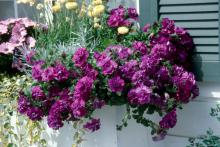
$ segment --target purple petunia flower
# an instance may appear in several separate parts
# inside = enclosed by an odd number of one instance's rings
[[[174,110],[165,115],[159,123],[161,128],[167,129],[172,128],[176,125],[177,121],[177,118],[176,111],[174,108]]]
[[[26,113],[30,106],[30,102],[28,101],[27,97],[26,97],[22,94],[20,94],[18,101],[18,108],[17,108],[19,113],[23,114],[27,114]]]
[[[30,119],[34,121],[41,120],[43,116],[43,112],[41,108],[36,107],[32,107],[27,110],[27,115]]]
[[[123,79],[119,76],[116,76],[108,80],[108,86],[112,92],[121,92],[123,90],[125,83]]]
[[[172,78],[174,84],[177,88],[176,96],[175,99],[184,103],[188,103],[191,99],[191,97],[194,98],[199,95],[198,91],[198,86],[196,84],[195,76],[191,73],[185,72],[187,71],[182,71],[182,73],[176,73],[179,75],[174,75]],[[180,67],[179,69],[181,69]]]
[[[68,79],[69,77],[69,73],[65,66],[60,63],[57,63],[55,67],[54,68],[54,78],[58,81],[64,81]]]
[[[137,41],[133,42],[132,46],[135,50],[139,52],[143,55],[147,54],[147,49],[148,51],[146,44],[144,42],[140,41]]]
[[[141,85],[137,87],[130,90],[128,94],[128,101],[132,104],[142,105],[145,104],[149,103],[151,98],[152,90],[148,87],[144,85]]]
[[[36,100],[40,100],[41,101],[45,99],[46,97],[43,91],[40,86],[34,86],[34,88],[33,86],[31,90],[32,94],[32,98]]]
[[[94,82],[92,78],[86,76],[82,78],[77,82],[77,83],[74,89],[74,97],[76,98],[80,98],[86,100],[90,99],[89,98],[89,96],[92,90],[93,85],[93,81]]]
[[[82,68],[87,62],[88,56],[89,58],[89,52],[85,49],[87,48],[79,48],[74,54],[72,58],[73,61],[75,66],[78,67]]]
[[[42,81],[42,72],[43,74],[42,66],[44,63],[45,62],[40,62],[39,60],[39,62],[35,64],[32,68],[32,77],[37,80],[40,81]]]
[[[115,61],[111,60],[112,59],[105,54],[107,53],[98,54],[100,53],[95,53],[94,56],[97,62],[97,66],[101,67],[102,69],[103,74],[105,75],[109,75],[113,74],[113,73],[116,69],[118,66],[118,65]]]
[[[93,80],[97,80],[96,79],[98,75],[98,71],[93,68],[91,64],[87,63],[88,64],[84,64],[86,65],[81,69],[83,73],[83,76],[87,76],[93,79]]]
[[[128,13],[129,17],[136,20],[138,18],[138,14],[136,9],[134,8],[128,8]]]
[[[111,10],[110,14],[112,15],[116,15],[124,17],[125,15],[126,10],[121,4],[119,7]]]
[[[50,127],[56,130],[63,126],[63,122],[62,121],[66,119],[68,116],[69,118],[70,108],[68,101],[64,100],[59,100],[55,102],[52,106],[49,111],[48,119],[47,119],[49,127]]]
[[[123,77],[124,77],[131,80],[132,78],[132,77],[136,71],[137,69],[138,71],[138,62],[135,60],[131,60],[127,62],[125,62],[125,64],[120,67],[120,71],[122,72]]]
[[[96,109],[100,109],[105,105],[105,101],[104,100],[100,100],[96,99],[97,100],[94,100],[93,104],[93,108]]]
[[[93,118],[92,120],[88,122],[84,125],[83,124],[83,128],[87,129],[93,132],[96,131],[100,129],[100,124],[101,126],[100,121],[100,119],[95,119]]]
[[[29,52],[28,50],[25,56],[25,59],[28,64],[32,65],[34,63],[33,58],[36,53],[34,50],[30,50]]]
[[[86,106],[85,108],[86,103],[84,99],[82,98],[75,98],[72,103],[70,107],[72,112],[73,116],[77,118],[85,116],[87,113]]]
[[[149,28],[150,30],[151,25],[149,23],[145,25],[142,29],[143,32],[148,32]]]
[[[167,18],[163,18],[161,23],[162,25],[161,32],[164,34],[168,35],[169,34],[173,34],[174,32],[175,27],[174,22],[174,21]]]
[[[42,76],[42,80],[46,82],[48,82],[54,80],[55,77],[54,72],[55,69],[53,67],[49,67],[43,71]]]
[[[170,78],[170,76],[169,71],[167,67],[163,66],[164,67],[161,67],[159,71],[158,70],[157,75],[158,79],[162,81],[163,82],[167,82]]]
[[[146,55],[141,58],[141,62],[139,66],[141,68],[139,69],[145,70],[147,74],[153,74],[158,70],[159,64],[161,59],[156,56],[151,55],[151,56]]]

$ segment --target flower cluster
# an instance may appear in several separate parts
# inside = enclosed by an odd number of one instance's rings
[[[64,125],[63,121],[78,121],[86,119],[89,122],[84,123],[83,128],[93,131],[100,129],[100,119],[91,117],[93,113],[96,109],[100,109],[105,105],[122,105],[126,104],[128,108],[127,112],[128,116],[132,116],[138,122],[146,126],[150,126],[159,137],[155,137],[155,139],[163,138],[169,128],[173,128],[177,122],[177,116],[176,111],[181,105],[189,102],[199,94],[198,87],[193,73],[189,72],[189,55],[193,48],[193,41],[187,31],[174,25],[174,21],[165,18],[152,26],[146,25],[143,31],[137,30],[139,32],[128,37],[128,41],[116,33],[120,37],[111,43],[106,45],[104,49],[98,50],[90,50],[88,46],[78,48],[70,53],[65,53],[54,55],[56,60],[50,61],[43,60],[37,52],[31,52],[26,57],[26,61],[32,68],[32,77],[35,81],[31,87],[21,92],[18,102],[18,112],[25,114],[32,120],[39,120],[46,116],[49,126],[54,129],[58,129]],[[131,8],[126,9],[120,5],[119,7],[110,11],[107,18],[105,28],[112,29],[123,27],[131,27],[133,21],[137,20],[138,15],[135,9]],[[145,114],[152,114],[156,112],[162,116],[161,122],[156,123],[145,118]],[[94,0],[94,5],[101,5],[100,1]]]
[[[135,8],[130,8],[126,9],[122,6],[118,6],[120,7],[111,10],[110,13],[109,17],[108,18],[107,23],[110,28],[117,28],[118,32],[118,34],[127,34],[129,32],[129,28],[132,26],[133,22],[132,20],[137,20],[138,16],[138,14]]]
[[[9,19],[1,21],[0,22],[0,53],[7,54],[12,54],[15,49],[25,44],[26,45],[31,48],[32,47],[36,46],[35,45],[36,40],[33,38],[31,32],[37,25],[36,23],[26,18],[20,18],[16,19]]]

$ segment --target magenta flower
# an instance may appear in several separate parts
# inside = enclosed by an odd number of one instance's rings
[[[40,101],[45,99],[46,97],[43,91],[40,86],[33,86],[31,90],[32,94],[32,98],[35,100],[40,100]]]
[[[108,80],[108,86],[112,92],[122,92],[123,89],[125,84],[124,80],[119,76],[116,76]]]
[[[101,126],[100,121],[100,119],[95,119],[93,118],[92,120],[88,122],[84,125],[83,124],[83,128],[87,129],[93,132],[96,131],[100,129],[100,124]]]
[[[22,114],[26,114],[26,113],[29,108],[31,103],[29,102],[27,97],[26,97],[22,94],[20,94],[18,101],[18,109],[17,107],[19,113],[20,112]]]
[[[35,80],[42,81],[42,75],[43,71],[42,66],[44,63],[41,62],[36,64],[32,67],[32,76]]]
[[[73,61],[75,66],[78,67],[82,68],[87,62],[88,56],[89,58],[89,52],[85,49],[87,48],[79,48],[74,54],[72,58]]]
[[[137,41],[133,42],[132,46],[135,50],[139,52],[143,55],[147,54],[148,49],[147,48],[146,44],[144,42],[140,41]]]
[[[82,98],[75,98],[73,102],[70,107],[73,115],[76,119],[77,118],[83,117],[87,114],[87,110],[85,106],[86,104],[85,100]]]
[[[128,8],[128,13],[129,17],[136,20],[138,18],[138,14],[136,9],[134,8]]]
[[[120,67],[120,71],[122,72],[123,77],[124,77],[131,80],[132,78],[132,77],[136,71],[137,69],[138,71],[138,62],[135,60],[130,60],[130,61],[123,63],[125,64]]]
[[[32,107],[27,110],[27,115],[30,119],[34,121],[39,120],[41,120],[44,114],[43,113],[42,109],[37,107]]]
[[[65,66],[60,63],[57,63],[56,66],[55,65],[53,72],[54,70],[54,76],[57,81],[64,81],[68,79],[69,77],[69,73]]]
[[[141,85],[137,87],[130,90],[128,94],[128,100],[131,104],[135,104],[139,105],[148,104],[150,102],[152,91],[150,88],[144,85]]]
[[[96,109],[100,109],[105,105],[105,101],[104,100],[100,100],[96,99],[97,100],[94,100],[93,104],[93,108]]]
[[[161,128],[167,129],[172,128],[176,125],[177,121],[177,118],[176,111],[174,108],[174,110],[165,115],[159,123]]]
[[[55,71],[54,67],[49,67],[45,69],[42,73],[42,79],[44,82],[48,82],[54,80],[55,76],[54,71]]]
[[[94,82],[92,78],[86,76],[82,78],[77,82],[77,83],[74,89],[74,97],[77,98],[82,98],[80,99],[88,100],[91,92],[92,91],[93,83]]]

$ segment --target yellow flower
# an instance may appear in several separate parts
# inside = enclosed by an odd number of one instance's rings
[[[92,5],[89,5],[88,8],[89,11],[92,11],[93,7]]]
[[[96,23],[100,21],[100,19],[96,17],[94,17],[94,22]]]
[[[61,9],[61,8],[60,4],[54,4],[56,5],[52,6],[52,11],[55,13],[60,11]]]
[[[88,11],[87,14],[89,17],[92,17],[92,11]]]
[[[65,5],[66,9],[71,10],[76,9],[78,5],[77,2],[67,2]]]
[[[102,0],[93,0],[92,4],[95,5],[101,5],[102,4]]]
[[[39,3],[38,5],[37,3],[36,9],[39,10],[43,9],[44,7],[45,6],[41,3]]]
[[[103,5],[98,5],[94,7],[93,10],[92,14],[94,17],[98,17],[99,16],[104,12],[105,8],[105,6]]]
[[[58,0],[58,2],[60,2],[62,4],[66,2],[66,0]]]
[[[100,28],[102,26],[100,24],[96,23],[94,24],[94,28]]]
[[[117,28],[118,34],[123,35],[127,34],[129,32],[129,28],[128,28],[124,26],[121,26],[123,27],[119,27],[118,30]]]
[[[44,3],[52,3],[52,0],[44,0]]]

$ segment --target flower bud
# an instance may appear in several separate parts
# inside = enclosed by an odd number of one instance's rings
[[[118,33],[118,34],[123,35],[127,34],[129,32],[129,28],[122,26],[124,27],[120,27],[117,29]]]

